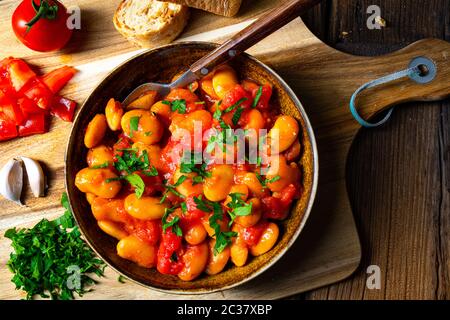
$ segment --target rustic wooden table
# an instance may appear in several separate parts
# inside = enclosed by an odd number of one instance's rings
[[[360,267],[353,276],[342,282],[294,297],[308,299],[450,299],[450,100],[436,103],[410,103],[407,108],[398,108],[389,123],[379,128],[361,130],[352,147],[347,166],[348,187],[362,244],[363,255]],[[396,50],[416,40],[427,37],[435,37],[450,41],[450,2],[446,0],[329,0],[303,18],[312,31],[328,44],[345,52],[361,55],[378,55]],[[378,5],[386,22],[386,28],[370,30],[365,26],[368,15],[365,10],[372,4]],[[381,270],[381,290],[369,290],[366,286],[367,275],[366,270],[369,265],[378,265]],[[363,212],[365,216],[359,216],[358,212]]]

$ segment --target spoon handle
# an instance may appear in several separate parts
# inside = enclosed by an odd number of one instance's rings
[[[198,77],[202,77],[211,71],[214,67],[231,59],[238,54],[246,50],[266,37],[282,27],[297,17],[302,13],[319,3],[322,0],[291,0],[283,4],[264,15],[247,27],[225,42],[219,47],[193,64],[190,69]]]

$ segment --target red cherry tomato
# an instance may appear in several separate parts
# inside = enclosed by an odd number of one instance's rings
[[[67,22],[69,15],[65,6],[55,0],[24,0],[19,5],[14,12],[12,18],[12,26],[17,38],[26,46],[32,50],[44,52],[59,50],[65,46],[69,40],[72,34],[72,30],[67,27]]]

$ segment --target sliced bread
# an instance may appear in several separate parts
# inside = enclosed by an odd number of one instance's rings
[[[113,20],[116,29],[125,37],[132,42],[142,47],[153,47],[171,42],[180,34],[186,25],[189,17],[189,12],[187,7],[183,5],[153,0],[123,0],[116,10]]]
[[[188,6],[207,11],[220,15],[230,17],[236,15],[239,10],[240,6],[241,6],[242,0],[167,0],[167,1]]]

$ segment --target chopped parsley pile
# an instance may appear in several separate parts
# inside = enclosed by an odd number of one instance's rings
[[[94,274],[101,278],[105,266],[104,262],[96,257],[94,253],[80,237],[80,232],[76,226],[68,203],[67,195],[63,194],[61,202],[66,211],[62,216],[55,220],[51,221],[44,219],[30,229],[10,229],[5,232],[5,237],[11,239],[14,252],[11,253],[7,266],[14,275],[11,281],[16,285],[16,289],[23,289],[26,293],[26,299],[31,299],[38,295],[44,298],[48,298],[65,300],[74,299],[74,293],[80,296],[89,291],[88,286],[97,282],[87,274]]]

